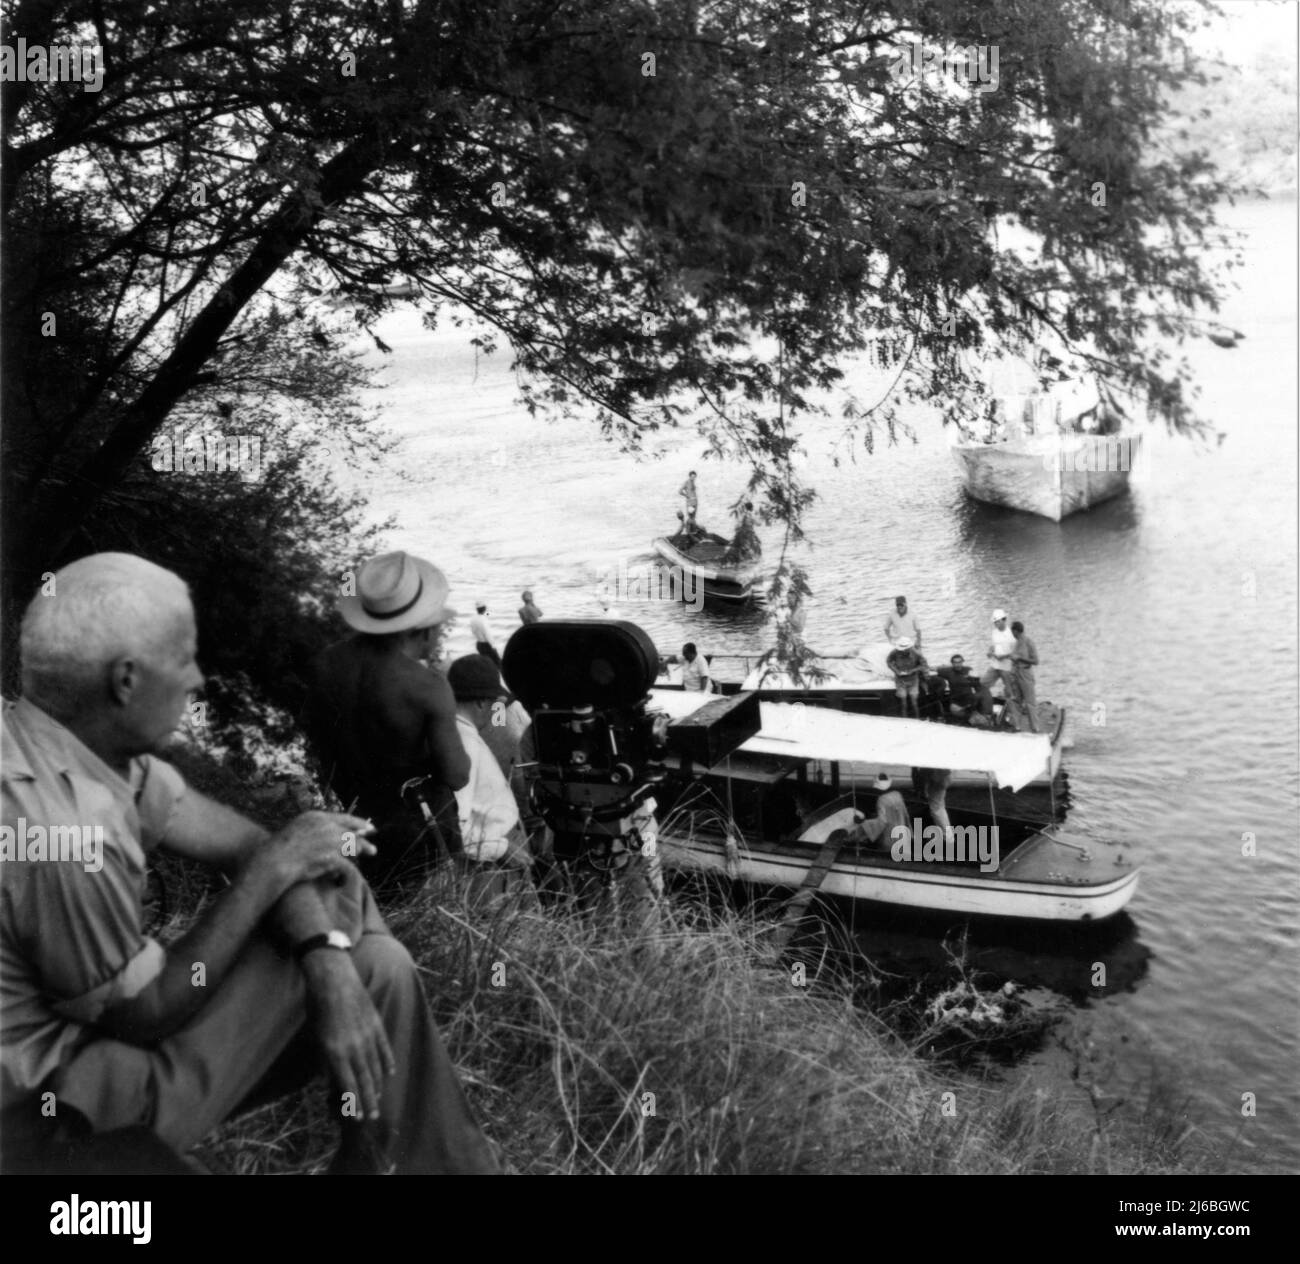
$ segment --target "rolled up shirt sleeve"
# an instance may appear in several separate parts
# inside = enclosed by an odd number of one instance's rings
[[[140,822],[143,845],[147,851],[166,841],[168,828],[178,806],[189,790],[182,776],[174,767],[161,759],[146,756],[141,759],[143,775],[137,800],[137,810]]]
[[[139,952],[129,959],[120,971],[98,986],[79,996],[55,1002],[51,1008],[67,1019],[85,1024],[94,1024],[108,1006],[135,997],[157,978],[163,968],[165,956],[163,948],[156,940],[146,937]]]
[[[104,848],[101,868],[92,871],[76,863],[45,863],[28,876],[28,886],[20,919],[27,958],[34,967],[50,1008],[67,1019],[87,1024],[96,1022],[107,1006],[139,994],[162,972],[165,954],[162,946],[141,932],[141,883],[130,855],[111,843]]]

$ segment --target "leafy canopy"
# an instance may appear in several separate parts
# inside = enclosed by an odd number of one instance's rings
[[[1181,41],[1198,12],[1152,0],[518,0],[289,0],[29,2],[16,4],[4,38],[100,45],[103,87],[11,81],[3,85],[5,457],[8,575],[59,560],[94,504],[124,478],[170,415],[205,388],[238,389],[241,341],[271,316],[325,342],[314,292],[343,294],[366,326],[392,304],[397,281],[430,313],[468,309],[506,337],[524,374],[529,407],[592,405],[602,428],[633,445],[655,427],[697,420],[717,451],[749,460],[765,514],[797,528],[810,494],[795,478],[799,413],[818,408],[845,360],[882,334],[907,346],[907,390],[959,419],[978,407],[977,360],[1053,343],[1174,429],[1196,428],[1179,367],[1149,347],[1150,334],[1185,335],[1217,298],[1202,259],[1225,188],[1201,152],[1172,153],[1154,140],[1165,95],[1200,78]],[[958,45],[997,51],[995,84],[914,67],[911,45],[943,53]],[[896,397],[852,423],[891,426]],[[1011,225],[1033,236],[1033,252],[1005,244]]]

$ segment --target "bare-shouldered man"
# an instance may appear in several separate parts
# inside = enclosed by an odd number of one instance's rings
[[[454,854],[461,850],[454,791],[466,785],[470,766],[456,727],[456,703],[445,677],[423,664],[435,651],[444,625],[455,614],[447,605],[448,584],[441,570],[399,551],[370,560],[359,569],[356,595],[340,598],[340,613],[356,634],[325,649],[314,662],[307,727],[325,777],[342,802],[376,822],[378,855],[366,863],[372,884],[418,877],[445,850]],[[429,821],[410,799],[417,792],[432,813]],[[417,780],[421,785],[404,796],[402,788]]]

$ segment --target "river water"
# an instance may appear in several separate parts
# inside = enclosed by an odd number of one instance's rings
[[[895,593],[908,594],[932,662],[957,650],[982,663],[990,609],[1001,605],[1023,621],[1040,650],[1039,695],[1070,707],[1075,745],[1066,758],[1072,799],[1065,838],[1122,841],[1143,867],[1140,890],[1124,916],[1093,931],[980,930],[988,967],[1073,998],[1092,1037],[1107,1046],[1103,1085],[1122,1095],[1161,1078],[1188,1100],[1187,1119],[1215,1145],[1221,1170],[1300,1169],[1300,1016],[1296,943],[1300,920],[1297,590],[1296,203],[1251,203],[1224,210],[1225,222],[1244,232],[1244,264],[1222,318],[1247,336],[1235,350],[1189,343],[1202,411],[1226,437],[1207,446],[1149,433],[1149,471],[1128,497],[1059,523],[970,503],[962,491],[941,427],[927,415],[913,416],[917,439],[850,458],[834,422],[805,427],[805,475],[820,495],[807,520],[809,544],[797,550],[814,588],[805,638],[824,653],[876,642]],[[700,521],[725,529],[744,472],[704,459],[701,439],[675,431],[640,461],[602,442],[590,422],[532,420],[518,404],[507,354],[476,356],[463,330],[426,331],[411,311],[384,322],[386,388],[374,397],[402,448],[392,461],[362,480],[377,518],[398,517],[388,542],[434,560],[448,573],[462,618],[452,648],[471,650],[465,625],[475,600],[486,601],[500,641],[515,626],[520,590],[530,586],[547,616],[596,617],[617,568],[650,566],[650,539],[671,529],[686,471],[700,471]],[[762,651],[771,640],[760,614],[691,612],[672,603],[616,603],[617,614],[641,623],[666,653],[690,639],[715,653]],[[893,917],[862,936],[865,949],[923,955],[930,927],[917,934]],[[880,393],[881,376],[863,365],[847,383],[868,404]],[[1106,987],[1092,987],[1096,961],[1107,965]],[[779,553],[780,536],[767,531],[766,555]]]

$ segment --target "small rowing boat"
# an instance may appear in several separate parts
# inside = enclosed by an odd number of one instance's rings
[[[758,589],[763,573],[761,557],[735,559],[731,554],[731,541],[712,532],[698,531],[689,536],[681,532],[671,536],[655,538],[652,546],[658,555],[681,572],[684,581],[675,587],[686,596],[701,592],[705,598],[734,603],[743,603],[760,596]]]

